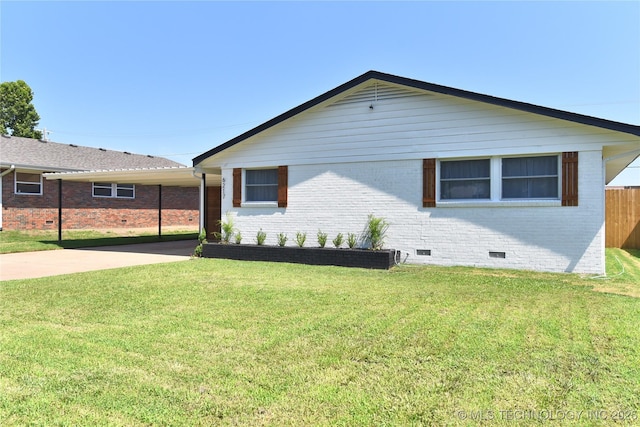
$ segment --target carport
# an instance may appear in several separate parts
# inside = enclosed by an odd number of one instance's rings
[[[88,171],[47,173],[42,174],[47,180],[58,180],[58,241],[62,241],[62,225],[64,202],[62,195],[63,181],[88,182],[107,182],[119,184],[132,184],[158,187],[158,205],[157,209],[158,227],[158,237],[162,235],[162,186],[199,187],[199,230],[205,229],[213,231],[219,226],[217,222],[221,216],[219,207],[221,186],[221,174],[204,173],[192,167],[166,167],[168,168],[128,169]],[[217,205],[218,209],[206,209],[210,203]]]

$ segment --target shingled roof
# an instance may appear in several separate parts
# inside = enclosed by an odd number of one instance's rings
[[[24,168],[48,171],[76,171],[155,168],[180,167],[184,165],[165,158],[119,151],[46,141],[35,139],[2,135],[0,139],[0,166],[7,166],[14,165],[19,168]]]

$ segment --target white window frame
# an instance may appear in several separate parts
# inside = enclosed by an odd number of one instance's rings
[[[560,201],[562,196],[561,179],[562,181],[562,159],[560,154],[545,154],[543,155],[510,156],[500,157],[500,199],[506,201],[531,200],[545,200]],[[556,184],[556,197],[534,198],[507,198],[503,197],[502,190],[503,183],[505,179],[527,179],[544,178],[547,177],[553,177],[557,180]],[[508,177],[506,178],[502,176],[502,163],[504,159],[524,158],[547,157],[552,157],[556,156],[556,175],[534,175],[518,177]]]
[[[22,196],[41,196],[43,193],[43,181],[42,174],[38,172],[24,172],[14,171],[14,194]],[[39,185],[39,192],[22,192],[18,191],[18,184]],[[18,175],[20,174],[39,175],[39,182],[27,181],[22,181],[18,180]]]
[[[116,198],[131,199],[135,199],[135,185],[133,184],[103,183],[105,182],[92,182],[92,197],[97,198]],[[110,195],[96,195],[95,192],[96,188],[105,189],[110,188]],[[132,196],[124,196],[118,195],[118,190],[125,190],[132,191]]]
[[[278,198],[277,194],[278,184],[278,174],[277,176],[278,168],[269,167],[265,168],[251,168],[242,170],[242,207],[272,207],[278,205]],[[275,200],[261,201],[257,201],[247,200],[247,187],[253,185],[248,183],[247,176],[247,172],[254,171],[258,170],[276,170],[276,180],[275,184],[267,184],[270,186],[276,186],[276,196]]]
[[[460,159],[444,159],[439,162],[438,168],[438,172],[440,172],[442,167],[442,163],[453,162],[476,161],[480,160],[489,161],[489,177],[460,178],[444,179],[439,173],[438,180],[438,195],[441,199],[442,181],[446,181],[489,181],[489,198],[461,198],[457,199],[453,198],[442,199],[444,201],[486,201],[491,200],[494,194],[492,186],[493,171],[492,168],[492,159],[488,157],[478,157],[480,158]]]
[[[456,158],[438,159],[436,169],[436,201],[438,207],[492,207],[503,206],[507,207],[522,206],[539,206],[543,207],[552,206],[561,206],[562,200],[562,157],[561,153],[541,153],[537,154],[516,155],[494,156],[490,156],[490,199],[441,199],[441,177],[440,173],[441,163],[446,161],[473,160],[487,159],[487,156]],[[511,158],[547,157],[549,156],[556,156],[558,162],[557,175],[557,183],[558,187],[557,198],[502,198],[502,159]]]

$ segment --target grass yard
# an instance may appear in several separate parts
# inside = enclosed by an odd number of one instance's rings
[[[552,419],[554,425],[638,425],[640,413],[640,298],[604,292],[639,293],[638,253],[619,251],[626,272],[609,279],[591,279],[573,275],[483,269],[404,266],[387,271],[204,259],[29,280],[0,282],[0,425],[297,425],[540,425]]]
[[[594,290],[605,292],[615,293],[632,296],[640,299],[640,249],[616,249],[610,248],[606,250],[606,266],[607,276],[592,278],[593,282]]]
[[[30,232],[24,231],[5,230],[0,233],[0,254],[7,253],[25,252],[90,247],[127,244],[146,243],[173,240],[196,239],[198,234],[196,230],[174,229],[163,230],[162,238],[158,237],[157,229],[122,229],[106,231],[82,230],[64,230],[62,236],[63,240],[59,243],[57,231],[34,231]]]

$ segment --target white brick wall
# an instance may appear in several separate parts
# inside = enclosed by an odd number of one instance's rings
[[[385,217],[390,224],[385,246],[401,250],[409,263],[510,268],[563,272],[604,273],[604,192],[601,153],[597,151],[579,152],[579,207],[495,205],[480,207],[448,207],[422,208],[422,160],[414,160],[289,166],[288,208],[264,207],[232,208],[232,169],[222,169],[225,185],[222,212],[232,212],[245,243],[253,243],[260,227],[267,233],[267,244],[276,244],[276,235],[282,231],[289,236],[288,245],[294,245],[296,231],[307,232],[307,246],[317,246],[316,234],[319,229],[329,234],[328,246],[338,232],[361,234],[369,214]],[[505,259],[489,258],[489,251],[505,252]],[[431,256],[417,256],[417,249],[431,249]]]

